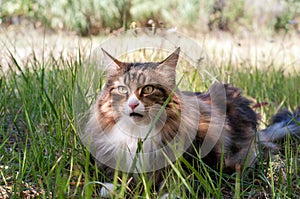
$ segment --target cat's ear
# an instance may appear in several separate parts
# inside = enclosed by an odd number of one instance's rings
[[[107,56],[115,63],[116,67],[117,70],[121,69],[124,65],[124,63],[115,58],[102,48],[101,49],[104,53],[106,56]]]
[[[180,47],[178,47],[174,52],[161,62],[160,63],[159,67],[160,66],[167,66],[171,67],[176,68],[179,57],[180,49]]]

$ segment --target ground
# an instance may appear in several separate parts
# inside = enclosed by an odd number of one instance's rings
[[[245,33],[245,35],[236,36],[226,32],[210,32],[194,34],[191,38],[200,44],[204,48],[208,55],[218,66],[221,63],[232,63],[238,65],[246,64],[256,66],[263,69],[276,62],[276,67],[284,66],[284,70],[292,70],[296,67],[299,71],[300,63],[299,55],[300,53],[300,39],[299,35],[287,35],[265,36],[258,33],[253,34],[249,33]],[[61,57],[65,59],[72,57],[76,57],[79,48],[86,55],[101,44],[107,37],[100,36],[86,37],[80,37],[73,32],[54,31],[46,30],[42,28],[34,28],[32,24],[28,23],[21,26],[17,26],[1,27],[0,40],[2,47],[0,50],[0,64],[4,73],[8,68],[8,63],[11,61],[8,50],[20,60],[25,60],[32,59],[34,53],[38,60],[47,59],[50,55],[57,59]]]

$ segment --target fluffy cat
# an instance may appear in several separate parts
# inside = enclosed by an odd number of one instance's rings
[[[91,111],[90,117],[85,129],[84,142],[90,146],[92,155],[99,161],[99,167],[104,170],[109,178],[113,178],[116,169],[131,173],[142,172],[155,173],[153,180],[157,186],[163,181],[159,173],[168,165],[168,161],[173,161],[177,158],[175,150],[179,151],[188,161],[194,161],[194,157],[201,153],[200,149],[205,140],[213,146],[202,159],[205,163],[213,167],[221,164],[221,159],[223,155],[225,169],[234,171],[237,165],[244,167],[249,167],[253,165],[258,154],[257,149],[258,144],[263,147],[265,153],[276,148],[274,141],[285,137],[288,133],[298,136],[300,135],[300,127],[291,118],[300,121],[299,110],[293,114],[287,111],[281,112],[274,117],[273,122],[268,128],[259,132],[257,131],[258,119],[257,115],[250,106],[252,102],[241,95],[241,90],[230,85],[215,82],[206,93],[181,91],[177,88],[175,71],[179,56],[180,49],[178,48],[162,62],[130,63],[121,62],[103,50],[106,55],[112,60],[112,65],[107,72],[107,81]],[[142,164],[138,165],[137,160],[144,160]],[[165,154],[170,155],[170,160],[166,159]],[[169,149],[164,147],[170,145]]]

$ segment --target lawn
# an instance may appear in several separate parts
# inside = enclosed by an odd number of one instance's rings
[[[0,78],[1,99],[0,104],[0,198],[99,198],[100,189],[102,185],[100,180],[106,178],[91,160],[89,152],[80,141],[75,119],[76,91],[77,78],[92,48],[98,45],[103,38],[82,39],[75,37],[74,41],[84,45],[75,45],[69,40],[71,46],[63,46],[60,51],[47,43],[52,34],[45,34],[35,40],[41,39],[44,43],[37,43],[31,46],[25,42],[34,43],[32,39],[24,39],[25,44],[4,42],[7,36],[1,38],[4,49]],[[237,39],[229,35],[222,37],[215,35],[198,35],[195,39],[206,51],[219,73],[218,79],[241,88],[246,96],[253,100],[255,104],[264,103],[255,110],[261,115],[261,128],[265,127],[273,114],[283,107],[294,109],[300,105],[300,66],[298,54],[299,48],[297,36],[283,39],[279,36],[273,41],[258,40],[251,38]],[[166,190],[183,198],[230,198],[234,197],[241,198],[300,198],[300,149],[299,140],[288,137],[279,143],[281,151],[267,161],[259,160],[257,166],[246,173],[225,174],[221,170],[215,171],[203,164],[200,170],[194,170],[192,175],[186,175],[181,165],[192,168],[187,161],[182,158],[172,165],[170,170],[165,174]],[[115,198],[154,198],[162,194],[153,192],[146,176],[141,174],[139,183],[134,187],[130,187],[130,180],[125,174],[121,179],[116,177],[113,182],[121,185],[118,191],[113,194]],[[184,85],[182,89],[202,91],[208,87],[209,82],[185,74],[187,79],[191,78],[190,85]],[[30,52],[28,56],[23,57],[18,54],[22,50]],[[64,51],[73,53],[59,53]],[[138,53],[135,59],[139,60]]]

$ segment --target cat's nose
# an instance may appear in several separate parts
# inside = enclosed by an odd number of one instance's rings
[[[139,104],[139,102],[138,101],[134,101],[132,102],[131,102],[128,104],[129,106],[132,110],[133,112],[134,110]]]

